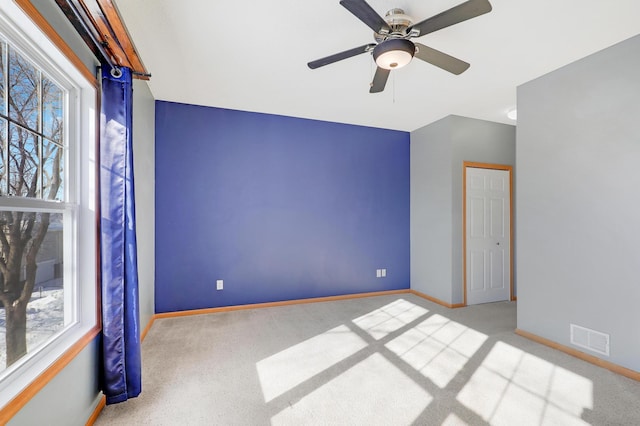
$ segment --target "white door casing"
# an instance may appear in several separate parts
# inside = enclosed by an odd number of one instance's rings
[[[483,168],[465,166],[465,202],[466,274],[465,301],[467,305],[510,300],[511,294],[511,205],[510,170]]]

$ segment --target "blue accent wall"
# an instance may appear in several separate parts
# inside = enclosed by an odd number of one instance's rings
[[[157,313],[194,309],[409,288],[409,179],[409,133],[404,132],[287,117],[156,101],[156,275],[155,304]],[[387,278],[376,278],[377,268],[387,268]],[[216,279],[224,279],[224,290],[216,291]]]

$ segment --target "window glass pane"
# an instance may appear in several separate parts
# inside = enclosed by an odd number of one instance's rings
[[[5,92],[6,92],[5,85],[5,62],[6,44],[0,40],[0,114],[6,115],[6,111]]]
[[[7,191],[7,178],[6,174],[7,168],[5,163],[6,149],[7,144],[6,131],[7,121],[0,118],[0,196],[6,195]]]
[[[64,192],[63,185],[64,180],[63,169],[64,162],[63,152],[63,148],[51,141],[43,139],[43,153],[42,157],[43,167],[42,173],[43,187],[43,198],[49,200],[54,200],[63,201],[63,196]]]
[[[43,76],[42,81],[42,94],[43,116],[43,123],[42,132],[46,138],[47,137],[59,143],[62,141],[63,119],[63,91],[57,85],[47,78]]]
[[[9,117],[28,128],[35,131],[38,131],[38,93],[39,71],[28,61],[13,49],[9,49],[9,83],[8,98],[9,104]]]
[[[12,211],[0,211],[0,261],[2,265],[0,275],[0,351],[0,372],[26,354],[33,351],[65,327],[64,311],[63,260],[63,213],[40,213]],[[20,235],[21,239],[26,239],[25,250],[17,262],[7,262],[13,250],[17,250],[19,242],[13,235]],[[28,260],[30,251],[37,253],[32,264]],[[24,290],[32,287],[33,291],[28,291],[21,297]]]
[[[9,194],[14,196],[29,197],[38,197],[39,193],[38,166],[39,162],[38,137],[32,133],[10,123],[9,128]]]

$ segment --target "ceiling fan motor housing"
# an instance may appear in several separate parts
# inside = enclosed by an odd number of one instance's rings
[[[373,56],[376,63],[380,68],[390,70],[403,67],[409,63],[417,50],[413,42],[405,39],[391,38],[377,45],[373,50]]]
[[[374,31],[374,39],[379,43],[390,38],[406,38],[407,35],[406,30],[414,23],[411,17],[405,14],[404,10],[399,8],[394,8],[387,12],[384,18],[385,22],[389,25],[390,30],[389,33],[382,34]]]
[[[385,15],[385,21],[388,23],[392,30],[392,32],[403,32],[407,27],[411,26],[412,22],[412,18],[405,14],[404,10],[399,8],[395,8],[388,11]]]

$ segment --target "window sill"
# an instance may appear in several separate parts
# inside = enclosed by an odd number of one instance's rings
[[[0,424],[5,424],[43,388],[73,360],[99,333],[101,329],[97,324],[82,335],[82,330],[79,329],[67,337],[71,340],[77,333],[82,336],[66,350],[62,350],[60,354],[51,365],[30,381],[20,392],[7,402],[0,410]],[[56,351],[52,350],[45,359],[55,356]],[[22,374],[20,378],[22,380],[26,379],[26,374]],[[62,346],[62,341],[57,346]]]

